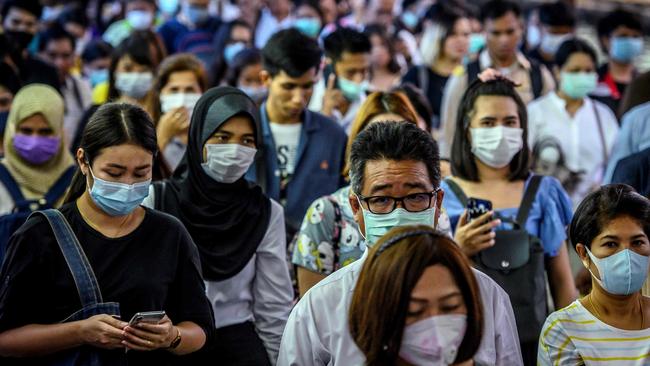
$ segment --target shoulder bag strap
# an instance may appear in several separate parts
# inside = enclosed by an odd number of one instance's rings
[[[22,193],[18,185],[15,180],[11,175],[7,168],[2,164],[0,164],[0,182],[4,185],[8,192],[11,196],[13,200],[15,205],[26,200]]]
[[[542,175],[533,175],[530,179],[523,198],[517,213],[516,222],[521,226],[519,227],[524,227],[528,218],[530,211],[535,200],[538,189],[542,179]]]
[[[531,87],[533,94],[533,98],[535,99],[539,98],[542,94],[543,88],[543,84],[541,68],[540,64],[533,60],[529,60],[531,63],[531,68],[529,73],[531,82]]]
[[[448,178],[444,180],[455,195],[456,195],[460,202],[463,206],[467,206],[468,200],[468,198],[462,189],[456,182],[451,179]]]
[[[153,183],[154,193],[154,209],[165,212],[164,211],[164,207],[166,186],[166,182],[164,181],[158,181]]]
[[[91,266],[77,238],[66,219],[61,212],[55,209],[46,210],[34,212],[30,217],[37,215],[42,215],[46,218],[50,225],[75,282],[81,302],[82,308],[104,302],[98,284]]]
[[[467,81],[467,85],[471,85],[471,83],[478,79],[478,76],[481,70],[480,64],[478,59],[473,62],[469,63],[467,66],[467,73],[468,77]]]
[[[607,144],[605,139],[604,128],[603,128],[601,119],[594,100],[591,100],[593,110],[595,114],[597,122],[597,125],[601,142],[603,154],[603,166],[605,167],[607,166],[608,158]]]
[[[332,237],[332,241],[334,257],[334,266],[333,271],[335,271],[342,267],[339,262],[340,256],[340,241],[342,233],[343,226],[342,221],[342,215],[340,206],[336,200],[331,196],[327,196],[327,198],[331,203],[333,207],[334,211],[334,222],[335,224],[334,233]]]
[[[69,186],[76,169],[77,168],[73,166],[66,170],[44,196],[46,203],[49,207],[53,207],[57,200],[61,198],[65,193]]]
[[[428,95],[429,80],[429,76],[427,68],[427,66],[423,65],[417,66],[417,67],[419,86],[420,90],[422,91],[424,95]]]

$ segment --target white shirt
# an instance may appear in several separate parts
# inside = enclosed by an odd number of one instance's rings
[[[295,169],[297,153],[302,129],[302,123],[288,124],[283,124],[271,122],[270,125],[276,150],[278,162],[278,168],[280,171],[282,177],[287,178],[293,175]]]
[[[11,213],[14,208],[15,203],[5,185],[0,181],[0,216],[5,215]]]
[[[346,132],[349,136],[352,124],[361,106],[366,99],[366,95],[361,95],[357,100],[351,103],[345,115],[344,115],[337,109],[333,110],[333,114],[332,118],[336,120],[339,124]],[[321,113],[323,105],[323,99],[325,94],[326,88],[325,82],[323,77],[321,77],[320,81],[315,84],[312,96],[309,104],[308,109],[315,112]]]
[[[279,366],[325,365],[355,366],[365,364],[365,357],[356,345],[349,332],[347,316],[351,299],[363,264],[368,254],[367,249],[360,259],[330,275],[309,290],[292,311],[283,334],[278,361]],[[479,286],[484,309],[484,332],[480,347],[474,359],[478,365],[523,365],[513,310],[508,295],[488,276],[473,269]]]
[[[566,102],[555,93],[552,92],[528,104],[528,121],[529,125],[528,140],[529,146],[532,150],[536,143],[552,137],[561,147],[567,168],[575,172],[584,171],[583,178],[571,197],[575,207],[585,196],[593,186],[601,184],[604,172],[604,151],[609,157],[619,129],[615,114],[605,105],[586,97],[583,104],[572,118],[566,110]],[[600,119],[606,146],[603,145],[595,111]]]
[[[268,228],[256,252],[245,267],[235,276],[223,281],[206,281],[206,293],[212,304],[215,317],[215,328],[221,328],[230,325],[253,321],[257,332],[267,351],[271,364],[275,365],[280,345],[283,330],[290,312],[293,301],[293,290],[286,259],[286,238],[283,209],[281,205],[271,199],[271,215]],[[148,196],[143,203],[144,206],[154,208],[155,200],[155,193],[152,185]]]
[[[72,75],[65,79],[65,85],[61,89],[64,99],[65,104],[64,127],[64,132],[66,147],[70,146],[77,132],[78,126],[81,119],[86,111],[92,104],[92,90],[88,81]]]
[[[283,29],[290,27],[293,20],[290,16],[288,16],[280,22],[276,19],[268,8],[264,8],[261,13],[255,33],[255,47],[262,50],[273,34]]]

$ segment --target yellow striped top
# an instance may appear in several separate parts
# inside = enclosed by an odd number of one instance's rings
[[[538,366],[572,365],[600,365],[633,366],[650,365],[650,328],[636,331],[623,330],[611,326],[601,321],[594,316],[577,300],[567,307],[552,313],[547,319],[541,332],[538,354]]]

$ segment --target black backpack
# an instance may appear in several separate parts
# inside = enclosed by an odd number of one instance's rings
[[[531,80],[531,87],[533,94],[533,99],[536,99],[542,96],[543,86],[543,81],[541,69],[540,65],[538,62],[529,59],[531,66],[529,71],[529,75]],[[478,78],[479,73],[482,71],[480,65],[479,60],[470,63],[466,66],[468,78],[468,85],[469,85]]]
[[[533,175],[525,192],[515,220],[495,214],[502,222],[513,224],[513,230],[496,230],[495,246],[484,250],[471,258],[476,268],[489,276],[503,288],[509,296],[514,310],[520,341],[524,343],[537,341],[543,325],[548,314],[544,253],[540,238],[528,233],[524,227],[531,209],[542,178],[540,175]],[[446,182],[463,205],[467,205],[467,197],[460,187],[448,178]]]
[[[8,242],[13,233],[24,223],[32,212],[53,208],[53,206],[65,193],[71,181],[76,167],[71,167],[62,174],[42,199],[36,200],[27,200],[23,195],[18,185],[5,166],[0,163],[0,181],[11,196],[14,203],[14,207],[11,213],[0,215],[0,263],[2,263]]]

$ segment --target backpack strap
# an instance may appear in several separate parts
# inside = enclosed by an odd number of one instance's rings
[[[77,238],[66,219],[61,212],[55,209],[47,209],[49,210],[37,211],[31,214],[28,220],[37,215],[41,215],[45,217],[50,225],[66,262],[69,268],[78,291],[82,308],[104,302],[95,276],[91,266]]]
[[[165,204],[164,206],[165,199],[164,199],[166,191],[166,182],[164,181],[155,181],[157,182],[153,182],[154,194],[154,205],[156,210],[163,211],[164,213]]]
[[[424,95],[428,95],[429,81],[429,74],[426,66],[422,65],[418,65],[420,66],[417,66],[418,80],[420,91],[421,89],[424,94]]]
[[[603,153],[603,170],[605,170],[607,166],[608,162],[608,156],[607,145],[604,130],[600,116],[596,105],[596,101],[592,99],[592,105],[593,111],[596,117],[598,130],[601,144]]]
[[[72,166],[63,173],[60,177],[45,195],[44,197],[48,207],[53,207],[57,200],[61,198],[65,193],[69,186],[73,176],[76,170],[76,167]]]
[[[15,205],[26,200],[22,193],[18,185],[15,180],[11,175],[7,168],[2,164],[0,164],[0,181],[4,186],[7,190],[9,194],[10,194]]]
[[[530,179],[523,198],[517,213],[516,221],[521,227],[525,226],[527,220],[532,207],[543,176],[539,175],[533,175]]]
[[[332,205],[334,210],[334,222],[335,226],[334,231],[332,238],[333,251],[334,255],[333,262],[333,271],[335,271],[342,267],[339,262],[340,256],[340,240],[342,235],[343,225],[342,215],[340,206],[336,200],[331,196],[327,196],[327,198]]]
[[[531,64],[531,68],[529,72],[531,83],[531,87],[534,99],[538,98],[542,95],[543,87],[543,79],[541,69],[541,67],[539,63],[533,60],[529,60]]]
[[[467,85],[471,85],[474,81],[478,79],[478,76],[481,70],[480,64],[478,59],[466,65],[466,70],[468,78]]]
[[[453,193],[456,195],[460,202],[463,206],[467,206],[468,200],[468,198],[460,186],[454,181],[452,179],[446,178],[445,181]]]

